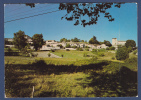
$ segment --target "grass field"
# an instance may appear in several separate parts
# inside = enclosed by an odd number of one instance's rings
[[[104,52],[105,56],[101,57],[97,54],[90,51],[65,51],[62,50],[53,52],[55,54],[59,56],[64,55],[64,57],[62,58],[40,58],[36,57],[30,58],[31,57],[11,56],[5,56],[5,92],[7,97],[32,97],[32,93],[33,87],[33,85],[35,89],[34,93],[34,97],[121,97],[136,96],[137,94],[137,56],[132,53],[130,55],[130,59],[123,61],[112,60],[111,58],[115,55],[114,54],[110,52]],[[83,57],[83,53],[87,53],[88,57]],[[92,56],[96,56],[99,58],[97,59],[93,58]]]

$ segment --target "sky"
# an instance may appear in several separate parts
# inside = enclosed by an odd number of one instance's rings
[[[115,20],[111,22],[109,22],[107,18],[104,17],[104,14],[100,14],[97,24],[84,27],[81,25],[74,26],[75,21],[68,21],[65,19],[61,19],[67,12],[64,10],[57,11],[59,6],[59,4],[52,3],[49,3],[45,4],[36,4],[34,8],[29,7],[24,4],[5,4],[4,7],[4,37],[7,38],[12,38],[14,37],[14,33],[18,32],[20,30],[25,32],[25,34],[30,36],[31,37],[35,34],[41,34],[42,32],[44,40],[54,40],[58,41],[62,38],[73,39],[71,38],[77,37],[78,39],[85,40],[89,41],[93,36],[96,36],[97,40],[102,42],[105,40],[109,40],[112,44],[112,38],[117,38],[117,40],[120,40],[125,41],[131,39],[129,40],[133,40],[137,43],[137,35],[138,37],[137,30],[137,4],[135,3],[128,3],[122,4],[120,8],[111,7],[113,8],[107,10],[112,16]],[[33,17],[28,16],[39,15],[37,14],[41,14],[41,15]],[[16,19],[20,19],[20,20],[14,20]],[[47,13],[48,14],[43,14],[43,13]],[[26,18],[24,17],[28,17],[29,18]],[[25,19],[21,19],[22,18],[24,18]],[[10,21],[12,22],[7,22]]]

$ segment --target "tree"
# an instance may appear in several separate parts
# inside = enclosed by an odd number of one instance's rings
[[[92,37],[89,41],[90,44],[99,44],[99,42],[94,35],[93,38]]]
[[[73,42],[80,42],[80,39],[79,39],[75,37],[73,40]]]
[[[33,45],[36,51],[40,48],[41,48],[44,43],[43,40],[43,35],[41,34],[34,34],[32,38],[33,41]]]
[[[128,58],[129,58],[129,54],[127,48],[125,47],[122,47],[118,48],[118,49],[116,53],[116,59],[119,60],[124,60]]]
[[[21,50],[25,47],[27,43],[27,38],[26,40],[24,31],[19,30],[18,32],[14,33],[13,43],[17,49],[18,48],[20,50]]]
[[[67,42],[67,39],[66,38],[62,38],[61,40],[60,38],[60,42]]]
[[[67,12],[68,13],[64,15],[61,19],[65,18],[68,21],[75,21],[74,25],[79,25],[79,24],[83,25],[84,28],[86,25],[90,25],[97,24],[98,18],[100,17],[100,13],[103,13],[105,18],[106,18],[110,21],[112,21],[110,22],[114,21],[114,17],[113,19],[112,16],[109,12],[106,11],[114,7],[120,8],[122,3],[123,4],[124,4],[123,2],[121,3],[60,3],[59,8],[57,9],[62,10],[66,10]],[[26,3],[26,6],[35,7],[35,4],[33,3]],[[89,20],[86,20],[86,17],[84,17],[84,19],[81,17],[86,16],[89,17]],[[71,14],[70,16],[68,15]]]
[[[109,41],[105,40],[104,39],[104,44],[107,46],[111,47],[112,45]]]
[[[67,43],[66,48],[71,48],[71,46],[72,45],[68,44]]]
[[[114,21],[114,17],[113,19],[111,14],[110,16],[110,13],[106,11],[111,8],[112,8],[112,6],[119,8],[122,6],[120,5],[124,3],[60,3],[59,10],[65,10],[67,11],[67,15],[66,13],[65,16],[64,15],[61,19],[65,18],[67,21],[71,21],[75,20],[74,26],[75,25],[79,25],[79,24],[83,25],[84,28],[86,25],[90,25],[97,24],[98,18],[99,16],[100,18],[100,13],[103,13],[105,18],[108,18],[109,21]],[[90,17],[89,18],[89,20],[86,20],[85,18],[87,17],[84,17],[84,20],[83,17],[84,16]]]
[[[127,40],[125,44],[126,47],[128,48],[129,47],[133,47],[131,48],[136,47],[136,42],[133,40]]]

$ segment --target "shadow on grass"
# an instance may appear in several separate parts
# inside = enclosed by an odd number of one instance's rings
[[[59,75],[57,74],[67,73],[82,72],[86,73],[90,71],[87,70],[95,70],[91,72],[90,77],[88,77],[84,80],[87,81],[92,80],[91,82],[83,83],[80,84],[85,88],[86,86],[91,87],[94,89],[96,97],[101,97],[106,96],[104,97],[112,96],[117,97],[130,96],[136,96],[137,94],[137,72],[134,72],[124,66],[122,66],[120,70],[113,74],[112,73],[110,74],[102,72],[103,68],[103,66],[105,66],[109,64],[109,62],[103,61],[95,64],[91,64],[82,66],[78,66],[70,65],[69,66],[65,65],[51,65],[53,64],[48,65],[42,60],[40,60],[32,64],[22,65],[12,64],[14,65],[6,65],[5,68],[6,69],[5,72],[6,80],[5,78],[6,84],[5,82],[6,90],[7,91],[10,93],[11,97],[31,97],[32,87],[36,84],[33,84],[29,81],[33,78],[29,77],[23,79],[19,77],[23,77],[25,75],[34,75],[32,74],[41,75],[47,75],[54,74]],[[42,92],[42,93],[37,96],[39,97],[56,97],[58,93],[59,92]],[[96,70],[99,71],[101,71],[101,73],[97,73]],[[16,70],[19,70],[19,72],[14,71]],[[19,83],[21,81],[24,83]],[[77,79],[80,80],[82,79]],[[8,91],[11,90],[10,92]]]
[[[124,66],[122,66],[120,70],[115,73],[107,74],[109,73],[99,73],[101,74],[94,72],[92,72],[89,78],[88,76],[85,80],[86,81],[93,80],[89,83],[86,83],[80,84],[84,87],[93,87],[95,91],[94,93],[96,96],[97,97],[130,97],[135,96],[133,97],[137,96],[137,72],[132,71],[126,67]]]

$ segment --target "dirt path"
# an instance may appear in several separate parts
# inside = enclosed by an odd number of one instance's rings
[[[46,58],[48,57],[48,53],[52,54],[51,55],[50,58],[63,58],[61,57],[60,57],[54,54],[49,52],[50,51],[45,51],[41,52],[34,52],[34,54],[38,54],[37,57],[41,57]]]

